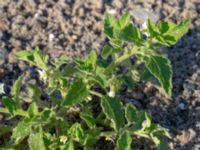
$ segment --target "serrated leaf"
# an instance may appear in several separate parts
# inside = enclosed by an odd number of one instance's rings
[[[32,132],[31,128],[30,124],[29,124],[31,120],[27,118],[18,123],[16,127],[14,129],[12,135],[12,139],[16,140],[15,141],[15,143],[19,143],[21,141],[30,134],[31,134],[31,130]]]
[[[161,85],[164,90],[165,94],[168,94],[166,95],[171,96],[172,86],[172,70],[170,62],[168,58],[162,55],[156,54],[152,54],[148,56],[144,56],[143,60],[144,62],[146,67],[150,72],[152,74],[157,78]]]
[[[77,79],[79,80],[75,80],[71,86],[68,92],[68,93],[65,98],[63,104],[66,105],[74,105],[85,100],[88,95],[88,91],[86,85],[83,81],[82,79]]]
[[[38,115],[38,108],[35,102],[34,102],[29,106],[28,111],[28,116],[31,118],[37,115]]]
[[[38,49],[34,50],[33,57],[34,55],[34,60],[37,66],[38,67],[42,69],[43,70],[47,70],[47,66],[46,65],[48,61],[48,55],[47,55],[43,52],[37,48]]]
[[[86,64],[88,70],[90,71],[94,71],[97,59],[97,55],[95,51],[93,49],[93,52],[92,50],[85,61],[85,65]]]
[[[74,150],[74,145],[72,140],[70,140],[65,144],[65,148],[63,149],[68,150]]]
[[[125,116],[129,124],[136,122],[137,122],[138,118],[138,111],[134,105],[130,104],[128,104],[125,109]]]
[[[80,118],[85,121],[89,128],[94,128],[95,126],[95,120],[91,114],[88,114],[84,113],[80,115]]]
[[[15,52],[15,57],[18,59],[26,61],[33,65],[35,65],[33,53],[33,51],[23,50],[25,51],[20,51],[16,53]]]
[[[130,22],[130,14],[128,13],[124,13],[120,18],[118,21],[118,26],[119,24],[120,29],[122,29],[127,26]]]
[[[150,37],[154,37],[158,35],[159,33],[157,28],[153,21],[149,19],[147,24],[149,35],[150,33]]]
[[[133,24],[129,24],[128,26],[123,29],[120,35],[122,39],[128,41],[128,42],[132,42],[138,44],[142,42],[142,37],[141,33],[137,27],[132,25]]]
[[[112,122],[112,126],[115,130],[116,131],[117,131],[123,126],[124,122],[122,107],[122,106],[119,99],[117,98],[113,98],[106,96],[101,99],[101,106],[104,113],[108,119]]]
[[[115,150],[131,150],[131,145],[132,139],[129,132],[125,130],[125,131],[122,132],[124,133],[121,133],[117,141],[117,144]]]
[[[19,99],[20,91],[22,86],[22,82],[24,78],[25,75],[23,73],[22,75],[18,77],[18,78],[14,83],[11,90],[11,95],[13,96],[14,100],[18,106],[19,104]]]
[[[16,103],[12,100],[6,96],[5,96],[2,98],[4,106],[6,107],[11,115],[14,115],[17,108],[16,105]]]
[[[108,56],[113,52],[113,48],[111,46],[107,45],[106,44],[103,48],[103,49],[101,53],[101,55],[103,59],[107,59]]]
[[[41,131],[37,133],[34,133],[30,134],[28,141],[30,149],[31,150],[46,150],[44,142],[43,137],[42,131]]]
[[[115,18],[109,14],[107,14],[105,15],[104,24],[104,33],[107,37],[112,38],[113,38],[113,33],[114,35],[113,30],[113,26],[116,25],[117,22]]]

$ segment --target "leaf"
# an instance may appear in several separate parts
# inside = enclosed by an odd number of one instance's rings
[[[19,104],[19,99],[20,91],[22,86],[22,82],[24,78],[25,75],[23,73],[22,75],[18,77],[18,78],[14,83],[11,90],[11,94],[14,98],[14,100],[18,106]]]
[[[48,61],[48,55],[47,55],[43,52],[37,48],[36,47],[36,51],[35,49],[33,55],[34,56],[34,60],[37,66],[38,67],[42,69],[43,70],[47,70],[47,66],[46,65]]]
[[[120,18],[118,21],[118,26],[119,24],[120,29],[122,29],[127,26],[130,22],[130,14],[128,13],[124,13]]]
[[[14,129],[12,135],[12,139],[16,140],[15,141],[15,143],[19,143],[21,141],[30,134],[31,134],[31,130],[32,132],[31,128],[30,124],[29,124],[31,120],[27,118],[23,119],[21,122],[20,121]]]
[[[113,26],[117,23],[116,19],[112,16],[108,14],[105,15],[104,23],[104,27],[103,31],[104,29],[104,34],[109,38],[113,38],[113,33],[114,35],[113,30]]]
[[[85,121],[89,128],[94,128],[95,126],[95,120],[91,114],[88,114],[84,113],[80,115],[80,118]]]
[[[16,105],[16,103],[12,100],[6,96],[5,96],[2,98],[4,106],[8,109],[9,113],[13,116],[14,115],[17,108]]]
[[[97,55],[95,51],[93,49],[93,52],[92,50],[85,61],[85,63],[87,67],[90,71],[94,71],[97,59]]]
[[[138,118],[138,114],[137,116],[138,112],[138,111],[134,105],[130,104],[128,104],[125,108],[125,116],[129,124],[136,122],[137,122]]]
[[[15,57],[21,60],[27,61],[28,62],[33,65],[35,65],[33,53],[33,51],[23,50],[25,51],[20,51],[16,53],[15,52]]]
[[[34,102],[29,106],[28,111],[28,116],[31,118],[37,115],[38,115],[38,108],[35,102]]]
[[[86,99],[88,95],[88,91],[86,85],[83,81],[82,79],[77,79],[79,80],[75,80],[71,86],[64,100],[63,104],[66,105],[74,105],[80,102],[84,101],[85,97]]]
[[[127,40],[126,41],[135,43],[140,44],[142,41],[142,37],[141,33],[137,27],[132,25],[133,24],[130,24],[122,30],[121,35],[120,35],[123,40]]]
[[[149,35],[150,33],[150,37],[156,37],[159,33],[157,28],[153,21],[149,19],[147,24]]]
[[[172,68],[170,62],[168,58],[162,55],[156,54],[152,54],[148,56],[144,56],[143,60],[147,69],[149,70],[151,74],[152,74],[157,78],[161,85],[164,90],[165,94],[168,94],[166,95],[171,96],[172,86]]]
[[[0,83],[0,95],[3,94],[5,94],[4,88],[4,84],[2,83]]]
[[[42,131],[41,131],[37,133],[34,133],[30,134],[28,141],[30,149],[31,150],[46,150],[43,138]]]
[[[113,49],[111,46],[107,45],[106,44],[103,48],[103,49],[101,53],[101,55],[103,59],[107,59],[110,54],[112,53]]]
[[[69,140],[66,144],[64,149],[67,150],[74,150],[74,145],[72,140]]]
[[[101,99],[101,106],[103,111],[106,116],[112,123],[112,125],[115,130],[115,131],[119,131],[119,129],[123,126],[124,120],[123,115],[122,106],[119,99],[117,98],[113,98],[106,96]]]
[[[132,139],[129,132],[125,130],[125,131],[122,132],[124,133],[121,133],[117,141],[117,144],[115,150],[131,150],[131,145]]]

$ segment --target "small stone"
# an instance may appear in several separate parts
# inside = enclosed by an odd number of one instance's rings
[[[2,48],[0,48],[0,65],[2,65],[5,61],[7,57],[8,53],[6,49]]]
[[[184,103],[180,103],[178,106],[179,109],[184,110],[185,110],[185,104]]]

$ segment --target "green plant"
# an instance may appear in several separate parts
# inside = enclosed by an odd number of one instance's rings
[[[4,96],[2,100],[5,107],[0,109],[0,112],[6,113],[12,118],[19,116],[21,117],[16,126],[0,126],[1,136],[5,134],[12,133],[10,141],[5,144],[5,149],[22,149],[22,148],[34,150],[57,149],[70,150],[82,148],[86,150],[94,149],[94,145],[102,138],[113,141],[116,145],[115,150],[130,150],[133,136],[140,136],[152,140],[160,150],[169,149],[163,138],[165,136],[170,137],[167,130],[157,124],[153,123],[148,113],[139,110],[132,104],[124,104],[120,99],[120,89],[122,85],[132,88],[137,81],[144,78],[149,79],[153,77],[157,79],[161,86],[165,95],[170,97],[172,88],[172,71],[170,63],[167,57],[158,50],[162,45],[174,45],[180,37],[187,32],[191,21],[187,20],[183,21],[178,24],[162,21],[155,25],[150,19],[147,23],[147,28],[140,29],[131,23],[129,14],[126,13],[117,20],[112,16],[108,14],[105,16],[104,27],[104,32],[110,42],[105,45],[99,58],[94,50],[86,58],[77,58],[72,62],[64,56],[54,60],[50,59],[46,54],[37,48],[31,51],[21,51],[15,54],[17,58],[25,61],[39,69],[40,79],[43,83],[43,89],[36,85],[30,84],[26,84],[27,90],[27,95],[24,95],[20,92],[23,85],[25,74],[21,75],[15,82],[12,88],[10,97]],[[46,93],[48,97],[45,101],[41,100],[41,93]],[[92,103],[94,101],[101,106],[96,108]],[[23,107],[23,103],[29,104],[27,109]],[[137,68],[142,65],[142,69]],[[94,108],[98,109],[94,113]],[[133,55],[135,59],[133,63]]]

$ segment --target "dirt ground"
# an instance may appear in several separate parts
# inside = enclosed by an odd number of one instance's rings
[[[161,126],[168,128],[173,138],[170,142],[171,148],[177,150],[200,150],[200,0],[5,0],[0,2],[0,83],[4,83],[6,93],[9,94],[10,88],[13,82],[19,75],[22,71],[29,70],[32,81],[36,77],[31,72],[32,70],[25,64],[17,61],[13,59],[13,52],[23,49],[31,49],[37,46],[42,49],[48,51],[53,57],[57,57],[61,53],[71,56],[81,56],[87,54],[92,48],[99,52],[106,41],[105,37],[102,33],[102,25],[105,12],[108,12],[118,16],[125,11],[131,12],[133,22],[139,26],[147,19],[151,18],[155,21],[161,19],[165,19],[177,22],[185,18],[192,17],[192,24],[188,33],[174,46],[161,49],[168,54],[173,66],[173,95],[171,100],[164,98],[150,83],[142,84],[138,84],[133,93],[127,93],[124,97],[124,99],[135,104],[139,109],[144,109],[151,113],[154,121],[160,123]]]

